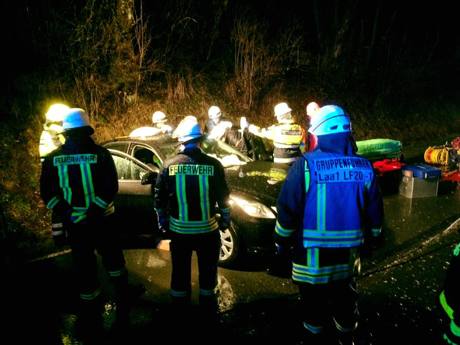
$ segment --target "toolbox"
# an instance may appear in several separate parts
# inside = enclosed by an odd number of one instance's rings
[[[415,165],[407,165],[402,168],[402,178],[399,187],[399,193],[404,196],[409,198],[430,197],[437,196],[440,177],[441,175],[441,169],[424,164],[419,164]]]

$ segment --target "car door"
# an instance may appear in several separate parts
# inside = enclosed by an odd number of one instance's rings
[[[157,176],[159,172],[158,167],[149,166],[132,157],[125,153],[115,150],[110,149],[118,174],[119,190],[115,200],[115,204],[118,223],[123,239],[136,241],[143,238],[150,239],[158,236],[158,229],[156,216],[153,203],[153,184],[141,184],[142,178],[147,174]]]

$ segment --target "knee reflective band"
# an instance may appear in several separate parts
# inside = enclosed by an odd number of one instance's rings
[[[357,320],[352,327],[345,327],[339,324],[335,318],[333,318],[334,324],[337,330],[342,333],[349,333],[353,331],[357,328],[358,324]]]
[[[203,289],[201,287],[199,292],[200,296],[215,296],[216,292],[215,293],[215,289]]]
[[[99,288],[90,293],[80,293],[80,298],[81,300],[90,301],[94,300],[100,295],[101,291],[101,289]]]
[[[322,326],[315,326],[308,323],[304,321],[303,323],[303,327],[310,332],[314,334],[319,334],[323,332],[324,327]]]

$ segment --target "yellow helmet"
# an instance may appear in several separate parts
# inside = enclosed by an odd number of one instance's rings
[[[56,104],[51,105],[45,115],[46,120],[50,122],[62,122],[69,109],[70,109],[69,106],[60,103],[56,103]]]

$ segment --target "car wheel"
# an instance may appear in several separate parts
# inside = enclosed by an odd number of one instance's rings
[[[223,266],[228,266],[235,263],[237,259],[240,255],[239,250],[239,239],[235,230],[233,223],[231,223],[229,227],[224,230],[220,230],[221,244],[219,259],[219,264]]]

